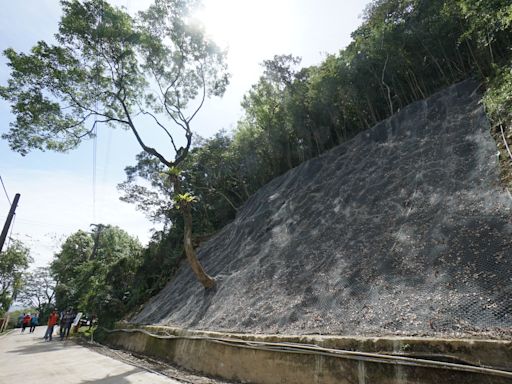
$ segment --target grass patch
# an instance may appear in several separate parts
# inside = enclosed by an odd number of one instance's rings
[[[73,336],[90,340],[92,335],[97,328],[97,326],[94,326],[90,328],[87,326],[83,327],[80,327],[78,331],[79,332],[74,333]]]

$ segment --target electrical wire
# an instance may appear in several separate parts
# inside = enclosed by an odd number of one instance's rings
[[[191,336],[159,335],[151,333],[143,329],[134,328],[132,329],[117,329],[111,330],[104,328],[100,328],[108,333],[122,332],[131,333],[142,333],[154,338],[163,339],[172,339],[197,340],[226,345],[241,348],[286,353],[313,355],[319,355],[359,361],[388,364],[409,366],[436,369],[442,369],[482,374],[492,376],[498,376],[512,379],[512,372],[500,369],[480,366],[459,364],[421,358],[416,358],[390,354],[377,353],[353,351],[320,347],[316,345],[292,343],[266,342],[241,340],[242,339],[218,338],[203,336]]]
[[[96,171],[97,165],[97,125],[98,121],[96,120],[93,124],[93,132],[92,130],[93,138],[93,197],[92,195],[93,203],[92,214],[93,218],[93,222],[96,222]],[[99,77],[100,75],[99,70],[100,66],[99,63],[99,59],[97,59],[96,64],[96,69],[98,72],[96,73],[95,86],[96,99],[95,104],[95,110],[98,111],[98,98],[100,88],[99,85]],[[103,13],[104,11],[102,7],[101,12],[96,25],[97,31],[103,19]],[[97,49],[99,44],[99,35],[98,35],[95,42]]]
[[[93,170],[93,189],[92,193],[93,207],[93,222],[96,222],[96,171],[97,165],[96,167],[97,159],[97,129],[95,126],[93,133],[94,137],[93,138],[93,166],[92,164]]]
[[[1,176],[0,175],[0,180],[4,191],[5,193],[5,195],[9,203],[9,205],[12,205],[11,201],[9,197],[5,186],[3,180]]]
[[[108,181],[107,179],[107,175],[109,168],[108,166],[110,162],[111,146],[113,129],[109,129],[105,132],[107,133],[106,146],[103,156],[105,166],[103,167],[102,182],[104,184]]]

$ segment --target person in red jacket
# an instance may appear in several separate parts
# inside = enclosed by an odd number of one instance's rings
[[[49,317],[48,321],[48,325],[44,338],[46,340],[52,341],[52,336],[54,327],[57,323],[58,319],[58,315],[56,311],[57,310],[53,310]]]
[[[30,326],[31,317],[30,314],[26,314],[23,318],[22,325],[22,331],[20,332],[24,332],[25,328],[28,326]]]

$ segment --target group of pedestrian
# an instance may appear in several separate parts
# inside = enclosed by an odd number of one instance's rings
[[[55,326],[59,323],[59,328],[60,340],[65,340],[63,339],[69,337],[70,330],[76,316],[76,314],[72,308],[70,308],[58,314],[57,310],[53,310],[48,319],[48,324],[46,332],[44,336],[45,341],[52,341],[52,334],[53,336]]]
[[[55,326],[59,326],[59,330],[60,340],[68,339],[71,328],[77,316],[73,308],[69,308],[66,310],[58,313],[56,309],[52,311],[48,319],[47,328],[44,337],[45,341],[51,341],[54,333]],[[24,313],[18,317],[18,322],[21,327],[21,332],[23,333],[27,327],[30,327],[30,333],[34,332],[35,327],[39,325],[39,314]],[[80,318],[81,314],[79,314],[78,319]]]
[[[20,315],[19,320],[21,324],[21,332],[23,333],[27,327],[29,327],[29,331],[30,333],[34,332],[35,328],[35,327],[39,325],[39,314],[37,313],[32,315],[29,313],[23,313],[23,315]]]

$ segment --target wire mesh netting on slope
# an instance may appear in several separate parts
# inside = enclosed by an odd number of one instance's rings
[[[226,331],[304,334],[425,335],[464,335],[476,333],[508,338],[512,324],[512,200],[499,185],[496,151],[475,82],[466,81],[410,106],[353,139],[275,179],[253,195],[240,211],[236,219],[200,249],[199,256],[206,269],[218,282],[215,290],[206,290],[195,280],[187,264],[183,264],[174,280],[129,320],[135,323],[147,323]]]

